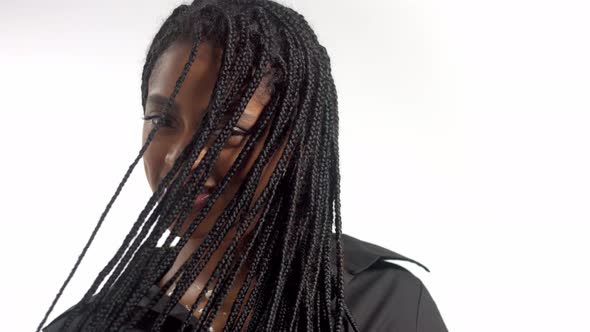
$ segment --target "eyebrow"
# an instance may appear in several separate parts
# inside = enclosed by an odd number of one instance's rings
[[[159,94],[150,94],[147,99],[147,103],[152,103],[164,106],[167,104],[169,98]],[[173,111],[177,112],[180,110],[178,106],[173,99],[171,102],[171,107]],[[164,110],[158,110],[160,112]]]

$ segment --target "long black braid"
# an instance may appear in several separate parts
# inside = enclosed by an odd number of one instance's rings
[[[201,272],[232,226],[237,226],[236,234],[213,271],[204,289],[213,284],[212,292],[198,318],[193,315],[204,294],[199,294],[178,331],[203,331],[210,327],[239,272],[248,262],[248,272],[229,313],[224,331],[333,331],[341,331],[345,313],[343,281],[342,227],[340,213],[337,94],[331,73],[329,56],[302,15],[291,9],[270,0],[195,0],[192,4],[176,7],[156,34],[147,53],[142,75],[142,105],[145,111],[149,78],[158,58],[175,40],[188,39],[193,43],[190,55],[162,112],[164,119],[196,58],[198,45],[206,41],[224,49],[221,68],[208,107],[201,125],[149,200],[120,247],[73,310],[64,325],[63,331],[118,331],[122,328],[133,328],[143,320],[149,308],[161,300],[167,290],[176,282],[163,311],[153,321],[150,331],[160,331],[169,313]],[[204,206],[175,245],[171,245],[190,210],[192,201],[201,190],[231,132],[263,78],[268,76],[271,97],[239,155]],[[200,245],[155,295],[148,296],[148,291],[171,266],[184,246],[267,129],[268,133],[261,151],[237,192]],[[38,327],[39,332],[75,272],[117,196],[164,121],[157,121],[107,206],[79,258]],[[282,143],[286,143],[268,182],[258,199],[253,198],[263,170]],[[331,251],[333,225],[335,229],[336,269],[333,273]],[[194,162],[212,136],[215,141],[194,169]],[[252,224],[254,228],[243,251],[236,250]],[[163,250],[156,250],[157,243],[174,222],[172,229],[162,245]],[[138,303],[147,296],[150,303],[140,308]],[[83,318],[74,323],[76,314]],[[215,134],[221,123],[223,129]]]

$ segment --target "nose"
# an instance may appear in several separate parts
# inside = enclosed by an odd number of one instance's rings
[[[181,156],[182,152],[190,142],[192,138],[192,133],[190,134],[185,134],[171,145],[165,156],[165,162],[168,170],[172,169],[173,166],[176,160]],[[206,144],[200,152],[197,158],[190,169],[194,170],[201,161],[207,152],[208,148],[208,144]]]

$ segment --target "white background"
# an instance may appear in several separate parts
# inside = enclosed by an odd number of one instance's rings
[[[345,233],[378,244],[420,261],[432,270],[430,274],[411,264],[403,264],[425,282],[451,331],[590,331],[589,312],[590,279],[588,234],[590,187],[588,144],[590,140],[590,87],[589,6],[587,1],[363,0],[293,0],[285,2],[304,14],[330,53],[339,96],[341,146],[343,223]],[[140,77],[145,54],[155,31],[179,1],[2,1],[0,7],[0,95],[2,99],[0,140],[2,187],[0,247],[3,265],[0,286],[3,331],[34,331],[67,276],[116,187],[141,146]],[[114,206],[90,251],[51,315],[50,320],[78,300],[116,248],[148,198],[149,191],[141,162]]]

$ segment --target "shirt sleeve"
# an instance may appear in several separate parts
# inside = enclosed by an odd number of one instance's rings
[[[416,317],[416,332],[448,332],[447,328],[442,318],[438,308],[431,295],[422,282],[420,282],[420,292]]]

